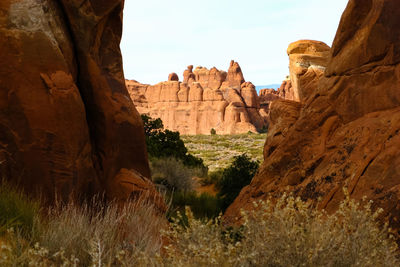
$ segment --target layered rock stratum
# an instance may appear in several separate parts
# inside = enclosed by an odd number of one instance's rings
[[[268,123],[268,110],[261,108],[259,98],[253,84],[245,81],[241,68],[237,62],[231,61],[228,72],[222,71],[215,68],[208,69],[204,67],[198,67],[194,69],[191,65],[183,72],[183,82],[179,82],[178,76],[174,73],[170,74],[168,81],[159,83],[155,85],[145,85],[133,80],[127,80],[126,84],[131,97],[138,110],[142,114],[147,114],[155,118],[161,118],[166,128],[174,131],[178,131],[182,134],[210,134],[211,129],[215,129],[217,134],[230,134],[256,132],[266,127]]]
[[[124,200],[133,195],[138,196],[144,194],[158,198],[153,184],[147,179],[150,175],[145,144],[142,121],[130,98],[125,86],[119,42],[121,37],[123,0],[100,1],[52,0],[35,1],[31,0],[1,0],[0,5],[0,169],[1,177],[18,182],[29,192],[35,192],[50,200],[57,196],[65,200],[72,194],[76,196],[89,196],[93,194],[105,192],[107,197]]]
[[[381,207],[384,211],[381,216],[381,220],[388,220],[391,228],[400,231],[400,62],[400,6],[396,0],[350,0],[343,15],[327,61],[323,61],[298,72],[296,68],[291,68],[292,83],[296,89],[302,88],[298,94],[300,102],[282,100],[272,101],[270,115],[270,128],[264,148],[264,162],[249,186],[245,187],[235,201],[228,209],[225,215],[227,222],[240,218],[240,208],[252,209],[252,202],[272,197],[277,198],[285,192],[291,192],[305,200],[310,200],[329,212],[337,210],[339,204],[344,198],[343,186],[347,188],[351,197],[361,201],[364,196],[369,200],[374,201],[374,208]],[[318,78],[306,83],[308,74]],[[326,66],[325,72],[318,73],[320,66]],[[325,46],[322,45],[321,53],[326,54]],[[302,49],[299,54],[305,54]]]

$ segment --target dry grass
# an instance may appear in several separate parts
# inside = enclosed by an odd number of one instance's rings
[[[167,247],[168,255],[167,263],[173,266],[336,266],[400,266],[400,261],[396,253],[397,245],[389,233],[387,226],[381,227],[377,224],[376,219],[381,211],[371,212],[371,202],[362,207],[348,198],[342,203],[339,210],[334,215],[328,215],[324,212],[315,210],[308,204],[291,196],[283,196],[276,205],[272,205],[270,201],[255,203],[255,210],[250,212],[242,212],[244,225],[235,232],[224,231],[220,224],[218,219],[204,223],[194,218],[190,211],[187,211],[188,223],[185,227],[178,223],[173,224],[173,228],[166,234],[175,242]]]
[[[263,134],[247,133],[249,134],[229,135],[204,135],[182,136],[181,137],[187,147],[189,152],[195,156],[203,159],[205,165],[208,166],[210,171],[214,171],[218,169],[226,168],[232,163],[233,157],[246,153],[251,159],[262,162],[263,158],[263,148],[267,134]]]
[[[156,259],[162,245],[160,230],[166,226],[166,218],[156,213],[152,204],[144,201],[127,202],[123,207],[113,203],[106,205],[94,198],[93,202],[79,207],[73,204],[56,207],[48,211],[48,215],[41,218],[37,217],[33,230],[35,234],[29,239],[10,229],[0,250],[0,266],[120,266],[129,262],[128,266],[139,264],[142,255],[148,255],[151,260]]]
[[[186,210],[186,215],[173,221],[169,227],[165,227],[165,220],[154,212],[151,204],[144,202],[130,202],[123,208],[114,204],[105,206],[100,201],[79,207],[72,204],[50,210],[46,220],[37,216],[31,237],[23,236],[20,232],[9,229],[7,234],[0,239],[0,266],[233,266],[387,266],[400,266],[398,248],[386,225],[382,226],[375,222],[382,210],[372,211],[368,202],[363,206],[348,198],[340,205],[340,209],[332,215],[316,210],[301,199],[284,195],[274,206],[270,201],[254,203],[254,211],[242,212],[243,226],[237,229],[228,229],[221,225],[221,218],[206,221],[195,218],[190,210]]]

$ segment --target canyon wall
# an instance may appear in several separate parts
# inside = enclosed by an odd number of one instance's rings
[[[19,183],[29,192],[38,194],[50,201],[57,195],[65,200],[72,194],[86,197],[96,193],[105,192],[108,198],[125,199],[133,195],[138,196],[144,193],[157,197],[154,185],[145,177],[150,177],[142,121],[129,96],[125,86],[119,43],[122,31],[122,20],[123,0],[99,1],[55,0],[1,0],[0,6],[0,172],[2,177]]]
[[[232,61],[227,72],[215,68],[209,69],[200,66],[193,70],[193,65],[183,72],[183,82],[179,82],[178,76],[174,73],[170,74],[168,81],[159,83],[153,86],[141,84],[132,80],[127,80],[126,85],[133,101],[141,114],[147,114],[154,118],[161,118],[166,128],[174,131],[178,131],[182,134],[210,134],[211,129],[215,129],[217,134],[232,134],[254,132],[264,129],[268,123],[267,115],[268,110],[261,108],[257,93],[253,84],[245,81],[241,68],[237,62]]]
[[[233,222],[240,214],[240,208],[252,208],[252,202],[270,197],[277,198],[284,192],[291,192],[305,200],[313,201],[329,212],[335,211],[344,197],[343,187],[347,188],[351,197],[361,201],[364,196],[374,201],[374,208],[379,207],[383,208],[382,220],[388,220],[391,227],[397,231],[400,230],[400,65],[400,8],[397,0],[350,0],[343,15],[327,61],[319,61],[306,71],[297,72],[291,66],[291,77],[298,79],[297,86],[305,86],[305,94],[299,93],[300,102],[282,100],[272,101],[270,115],[270,126],[264,149],[264,161],[250,185],[244,188],[236,200],[228,209],[225,215],[226,222]],[[318,78],[310,83],[298,81],[308,74]],[[326,66],[324,73],[315,73],[323,68],[319,66]],[[326,53],[324,44],[320,53]]]

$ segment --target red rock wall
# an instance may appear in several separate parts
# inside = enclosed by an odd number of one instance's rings
[[[0,5],[0,160],[1,176],[13,180],[19,180],[28,191],[39,191],[50,200],[56,192],[66,199],[71,193],[87,195],[105,191],[110,198],[125,198],[132,192],[139,194],[141,190],[155,192],[154,187],[145,177],[150,176],[142,124],[139,114],[130,99],[125,86],[119,42],[121,37],[123,0],[101,1],[87,1],[65,0],[59,1],[1,0]],[[140,185],[138,190],[134,189],[135,184]]]
[[[255,132],[264,128],[267,124],[267,113],[260,108],[259,98],[253,84],[244,81],[241,69],[237,62],[231,61],[228,72],[218,70],[215,67],[209,70],[203,67],[198,67],[193,70],[193,66],[188,66],[184,73],[184,83],[179,83],[176,79],[150,86],[141,84],[135,81],[126,81],[127,88],[139,112],[147,114],[155,118],[161,118],[166,128],[174,131],[178,131],[182,134],[210,134],[211,129],[215,129],[218,134],[229,134]]]
[[[378,1],[350,0],[342,18],[332,48],[325,73],[309,96],[301,106],[291,101],[274,101],[271,108],[271,124],[264,150],[264,162],[249,186],[245,187],[239,196],[226,212],[225,217],[227,221],[233,221],[235,217],[240,216],[239,208],[251,208],[252,201],[272,197],[278,197],[284,192],[292,192],[305,200],[310,199],[315,202],[320,198],[319,208],[324,208],[331,212],[337,209],[344,196],[341,188],[347,187],[352,197],[359,200],[364,196],[374,201],[375,206],[384,208],[383,220],[388,219],[392,228],[400,230],[400,63],[400,6],[396,0],[382,0]]]

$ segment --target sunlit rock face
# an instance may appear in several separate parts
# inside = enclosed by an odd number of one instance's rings
[[[319,79],[323,76],[328,60],[330,52],[330,47],[322,42],[310,40],[300,40],[289,45],[287,51],[289,58],[289,63],[290,79],[293,92],[293,100],[298,101],[305,101],[306,98],[311,95],[317,86]]]
[[[133,193],[138,195],[144,192],[151,192],[155,195],[154,187],[145,177],[150,177],[142,121],[130,98],[125,86],[119,42],[121,37],[123,0],[104,1],[46,0],[1,0],[0,5],[0,168],[2,177],[12,180],[17,180],[29,192],[37,192],[51,201],[56,193],[65,200],[71,194],[83,196],[104,192],[110,198],[126,199]],[[140,184],[140,189],[133,189],[135,184]]]
[[[132,99],[140,113],[148,114],[152,117],[162,119],[165,127],[171,130],[178,131],[182,134],[210,134],[212,128],[219,134],[229,134],[255,132],[267,126],[267,112],[260,107],[259,97],[253,84],[249,82],[245,82],[241,68],[237,62],[232,61],[227,72],[213,68],[209,69],[202,67],[198,67],[193,70],[193,66],[189,66],[183,73],[183,82],[169,79],[168,81],[159,83],[155,85],[144,85],[132,80],[127,80],[126,84]]]
[[[252,202],[270,197],[278,197],[284,192],[291,192],[305,200],[311,200],[329,212],[335,211],[344,197],[342,188],[347,187],[352,198],[360,200],[365,196],[374,202],[374,208],[379,207],[385,209],[380,219],[389,221],[391,228],[400,230],[400,63],[400,6],[396,0],[367,1],[361,0],[350,0],[343,15],[327,62],[309,64],[325,67],[324,73],[315,84],[304,89],[302,80],[311,67],[295,72],[291,66],[291,82],[299,97],[299,101],[278,100],[272,103],[270,109],[270,127],[264,150],[264,162],[249,186],[245,187],[235,201],[228,209],[225,215],[226,222],[233,222],[240,214],[240,208],[252,209]],[[312,48],[324,54],[329,48],[322,44],[320,48]],[[291,55],[296,55],[297,49],[289,49]],[[304,51],[300,50],[299,54],[304,55]]]

